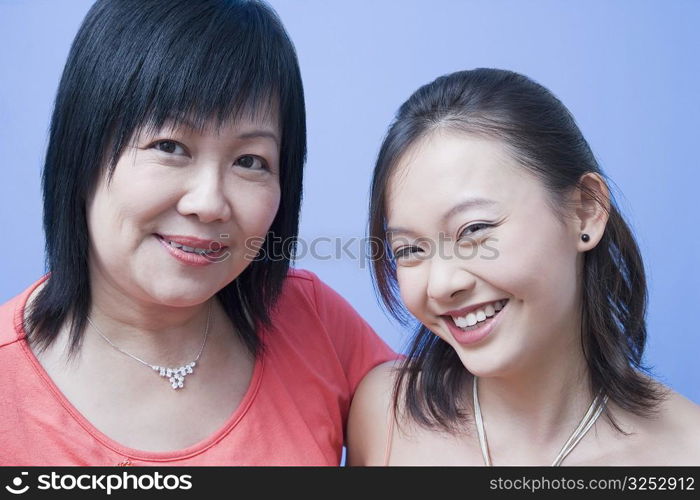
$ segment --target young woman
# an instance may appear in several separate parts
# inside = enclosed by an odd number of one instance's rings
[[[370,213],[370,234],[384,243],[385,250],[376,256],[372,270],[384,303],[397,318],[407,320],[402,304],[420,323],[407,356],[398,366],[384,365],[373,370],[362,383],[351,408],[349,459],[350,464],[575,465],[700,465],[700,407],[653,380],[644,369],[646,285],[642,259],[631,232],[618,211],[594,155],[566,107],[546,89],[521,74],[493,69],[478,69],[443,76],[416,91],[400,109],[381,148],[373,177]]]
[[[350,399],[359,381],[372,367],[395,356],[349,305],[310,272],[289,270],[294,248],[274,246],[276,241],[293,242],[297,236],[306,140],[303,90],[295,50],[275,13],[262,2],[234,0],[98,0],[87,15],[72,47],[58,91],[43,176],[44,222],[49,273],[0,308],[0,465],[339,465]]]

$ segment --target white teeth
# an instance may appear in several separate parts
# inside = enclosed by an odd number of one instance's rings
[[[200,254],[198,255],[203,255],[207,254],[214,253],[214,250],[208,250],[199,248],[189,247],[169,240],[165,240],[169,245],[182,250],[186,252]]]
[[[472,312],[463,317],[452,317],[456,325],[460,328],[470,327],[475,325],[480,322],[484,321],[488,318],[492,317],[505,306],[507,300],[497,301],[487,305],[481,309]]]

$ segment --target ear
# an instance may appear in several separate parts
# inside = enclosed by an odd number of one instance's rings
[[[581,177],[578,185],[573,194],[574,199],[575,215],[574,221],[578,250],[582,252],[590,250],[596,246],[602,237],[609,217],[610,201],[610,194],[606,183],[599,173],[589,172]],[[588,241],[583,241],[580,236],[586,233],[589,237]]]

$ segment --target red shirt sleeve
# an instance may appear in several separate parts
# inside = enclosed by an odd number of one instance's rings
[[[302,271],[312,278],[316,307],[323,326],[334,345],[336,352],[345,372],[351,393],[353,393],[366,373],[379,364],[399,357],[374,331],[346,300],[312,273],[308,271]]]

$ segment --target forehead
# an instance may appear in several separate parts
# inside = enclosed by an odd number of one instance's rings
[[[166,130],[194,132],[202,134],[225,135],[232,131],[267,130],[274,133],[277,137],[281,136],[281,125],[277,110],[270,108],[252,110],[221,118],[215,116],[205,117],[194,115],[171,115],[160,121],[153,120],[145,124],[144,131],[149,132]]]
[[[449,130],[439,130],[430,134],[413,145],[401,158],[389,180],[387,192],[387,218],[392,222],[396,219],[410,220],[419,213],[423,218],[433,214],[439,217],[457,202],[474,197],[492,199],[500,205],[511,203],[530,195],[541,194],[539,183],[526,169],[519,165],[502,141]]]

